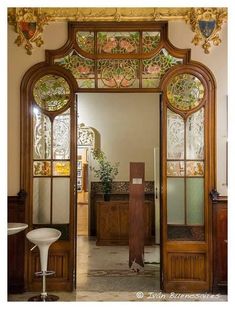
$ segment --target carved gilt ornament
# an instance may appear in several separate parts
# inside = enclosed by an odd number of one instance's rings
[[[227,8],[184,8],[181,7],[177,8],[8,8],[8,21],[10,25],[13,25],[18,36],[14,42],[19,46],[24,44],[27,54],[31,55],[34,44],[38,47],[43,46],[42,34],[44,26],[50,22],[75,21],[81,22],[98,21],[120,22],[125,21],[153,21],[184,20],[190,23],[192,30],[195,34],[192,43],[199,45],[203,41],[203,48],[205,53],[209,53],[209,49],[211,46],[211,40],[217,47],[221,42],[219,32],[223,23],[227,20]]]

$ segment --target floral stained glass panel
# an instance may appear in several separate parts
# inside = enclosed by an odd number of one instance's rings
[[[139,32],[98,32],[97,35],[97,53],[118,54],[122,54],[137,53],[139,50]]]
[[[189,176],[204,176],[204,162],[200,161],[187,161],[186,164],[186,175]]]
[[[49,74],[42,77],[36,82],[34,87],[33,89],[33,93],[34,99],[38,106],[43,109],[47,111],[57,111],[63,108],[68,102],[70,95],[70,88],[68,84],[64,78],[60,76]]]
[[[158,47],[159,46],[160,38],[160,32],[143,32],[142,35],[142,51],[145,53],[152,51]]]
[[[138,70],[139,64],[138,60],[114,60],[108,59],[110,60],[98,60],[98,87],[101,88],[138,88],[139,86]]]
[[[75,51],[72,51],[70,54],[62,58],[58,59],[55,60],[55,64],[57,64],[69,70],[77,81],[79,87],[82,88],[94,88],[95,86],[95,64],[94,60],[86,58],[80,55]]]
[[[49,161],[34,161],[33,164],[33,175],[36,176],[51,176],[51,162]]]
[[[167,159],[184,159],[184,122],[183,118],[179,115],[173,112],[169,109],[167,111]]]
[[[53,164],[53,176],[69,176],[70,174],[70,161],[54,161]]]
[[[79,47],[84,51],[90,54],[94,54],[94,32],[86,31],[78,31],[76,34],[76,40]]]
[[[167,164],[167,176],[183,176],[185,175],[184,166],[184,161],[168,161]]]
[[[182,59],[176,58],[169,54],[169,53],[165,48],[161,49],[159,53],[153,57],[149,59],[146,59],[142,61],[143,65],[142,74],[142,87],[145,88],[154,88],[158,87],[162,77],[170,68],[178,64],[180,64],[184,61]]]
[[[44,115],[38,108],[34,107],[33,110],[33,159],[50,159],[51,157],[51,122],[48,116]]]
[[[198,106],[203,98],[204,96],[204,87],[200,80],[195,76],[191,74],[183,73],[185,74],[180,74],[172,78],[172,79],[167,88],[167,97],[168,99],[170,104],[174,107],[180,110],[190,110]]]
[[[53,122],[53,159],[60,159],[58,160],[65,159],[69,159],[70,157],[70,108],[63,113],[55,117],[54,121]]]

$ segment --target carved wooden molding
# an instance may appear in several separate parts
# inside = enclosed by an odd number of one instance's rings
[[[198,45],[203,39],[204,41],[202,46],[206,54],[209,53],[209,49],[211,46],[210,40],[214,45],[218,45],[222,42],[219,36],[219,32],[223,23],[227,20],[227,8],[184,8],[178,7],[180,8],[8,8],[8,20],[9,24],[13,25],[18,36],[15,43],[19,46],[24,44],[27,54],[31,55],[34,43],[38,47],[43,46],[42,34],[44,26],[50,22],[73,21],[85,22],[94,21],[110,21],[114,22],[133,21],[143,21],[178,20],[182,19],[191,24],[192,31],[195,33],[192,43]],[[206,26],[210,25],[209,35],[205,28]]]

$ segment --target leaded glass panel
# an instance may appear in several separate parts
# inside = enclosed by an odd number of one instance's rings
[[[116,60],[111,59],[107,60],[98,60],[98,87],[101,88],[139,88],[138,68],[138,64],[139,64],[138,60],[121,60],[123,59]]]
[[[167,164],[167,176],[183,176],[185,175],[184,166],[184,161],[168,161]]]
[[[70,174],[70,161],[54,161],[53,164],[53,176],[69,176]]]
[[[55,64],[57,64],[69,70],[77,81],[79,87],[82,88],[94,88],[95,86],[95,61],[91,59],[86,58],[80,55],[75,51],[73,50],[70,54],[62,58],[58,59],[55,60]]]
[[[51,162],[49,161],[34,161],[33,164],[33,175],[36,176],[50,176],[51,174]]]
[[[76,40],[79,47],[84,51],[88,53],[93,54],[94,52],[94,32],[90,31],[78,31],[76,34]]]
[[[65,159],[69,159],[70,157],[70,108],[63,113],[55,117],[54,121],[53,122],[53,159],[60,159],[58,160]]]
[[[204,108],[201,108],[200,110],[190,115],[187,120],[186,125],[186,158],[188,159],[195,160],[199,160],[204,159]]]
[[[167,87],[167,97],[169,101],[170,104],[174,107],[180,110],[190,110],[198,106],[204,96],[204,87],[200,80],[195,76],[191,74],[185,73],[184,74],[180,74],[172,78],[170,82]]]
[[[97,53],[118,54],[122,54],[137,53],[139,50],[139,32],[98,32],[97,35]]]
[[[187,161],[186,164],[186,175],[189,176],[204,176],[204,162],[200,161]]]
[[[57,111],[61,109],[67,104],[70,97],[70,88],[67,82],[63,77],[55,75],[50,74],[46,75],[45,75],[38,80],[35,84],[34,88],[33,89],[33,93],[34,99],[38,106],[43,109],[49,111]]]
[[[142,60],[143,65],[142,78],[142,87],[145,88],[154,88],[158,87],[162,77],[170,68],[178,64],[180,64],[184,61],[182,59],[176,58],[169,54],[167,50],[163,48],[158,54],[153,57],[149,59]]]
[[[158,47],[160,40],[160,32],[156,32],[158,31],[154,32],[143,32],[142,35],[142,50],[144,53],[148,53],[148,52],[152,51]]]
[[[51,122],[48,116],[47,116],[41,112],[38,108],[34,107],[33,110],[33,159],[50,159],[51,157]]]
[[[184,159],[184,122],[183,118],[179,115],[173,112],[169,109],[167,109],[167,159]]]

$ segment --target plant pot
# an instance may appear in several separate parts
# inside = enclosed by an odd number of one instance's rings
[[[105,193],[104,196],[104,201],[110,201],[110,194],[109,193]]]

